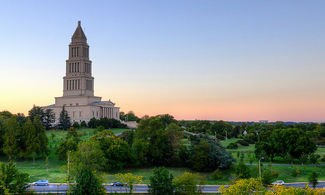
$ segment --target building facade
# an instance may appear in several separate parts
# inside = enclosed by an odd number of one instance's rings
[[[115,104],[109,100],[103,102],[101,97],[94,96],[94,77],[92,77],[92,63],[89,59],[89,46],[87,42],[87,39],[81,27],[80,21],[78,21],[78,25],[72,37],[69,47],[69,57],[66,61],[66,74],[63,78],[63,97],[55,97],[55,104],[43,107],[43,109],[51,109],[54,111],[56,119],[55,123],[58,125],[60,113],[64,106],[68,113],[72,123],[85,121],[88,122],[92,118],[100,119],[105,117],[119,120],[119,107],[115,107]]]

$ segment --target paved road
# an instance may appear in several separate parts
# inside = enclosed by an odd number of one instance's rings
[[[66,184],[51,184],[48,186],[30,186],[29,190],[33,190],[37,193],[66,193],[70,187]],[[202,192],[209,193],[217,193],[220,186],[221,185],[206,185],[201,188]],[[124,187],[120,187],[105,185],[106,192],[127,192],[128,189]],[[134,186],[135,192],[142,193],[147,193],[148,191],[148,186],[146,185],[138,185]],[[298,187],[303,188],[306,184],[306,182],[300,182],[296,183],[291,183],[283,184],[286,186]],[[316,188],[325,188],[325,182],[321,182],[320,181]]]

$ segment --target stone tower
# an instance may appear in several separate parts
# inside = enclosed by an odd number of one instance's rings
[[[102,97],[94,96],[94,79],[92,76],[92,63],[89,59],[89,46],[87,43],[87,39],[81,27],[80,21],[78,21],[78,25],[72,37],[69,47],[69,57],[66,61],[66,74],[63,78],[63,97],[55,97],[55,104],[42,107],[45,109],[51,109],[54,111],[56,119],[53,126],[57,125],[59,122],[59,116],[64,106],[67,111],[72,123],[77,122],[79,123],[83,121],[88,122],[93,118],[99,119],[104,117],[119,120],[119,107],[115,107],[115,103],[111,102],[110,100],[106,101],[102,101]]]
[[[72,37],[71,42],[69,46],[69,57],[66,61],[66,76],[62,79],[64,80],[63,87],[63,96],[94,96],[94,79],[92,76],[92,63],[89,59],[89,46],[87,43],[87,39],[81,27],[81,23],[82,22],[78,21],[78,25]]]

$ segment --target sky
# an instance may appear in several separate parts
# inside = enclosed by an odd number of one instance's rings
[[[272,1],[262,0],[235,1],[231,0],[113,0],[93,1],[59,0],[53,1],[31,0],[2,0],[0,6],[0,110],[8,110],[14,113],[26,113],[35,105],[42,106],[54,104],[54,97],[62,96],[63,92],[62,86],[65,73],[65,61],[68,57],[68,46],[79,19],[88,41],[95,80],[95,95],[114,102],[124,112],[133,111],[139,116],[169,113],[177,119],[195,120],[257,121],[261,120],[278,121],[325,121],[325,1],[276,0]]]

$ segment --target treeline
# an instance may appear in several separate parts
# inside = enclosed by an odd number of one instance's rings
[[[179,121],[178,124],[183,127],[188,131],[195,133],[207,133],[216,136],[220,141],[226,138],[242,138],[248,142],[255,143],[258,139],[259,133],[264,132],[270,130],[296,128],[301,130],[305,132],[309,136],[318,144],[325,144],[325,123],[317,124],[319,123],[305,123],[291,124],[287,124],[283,122],[268,123],[266,124],[262,123],[258,123],[248,124],[243,122],[239,125],[233,125],[229,122],[221,121],[212,122],[203,120],[197,120],[193,121]]]

